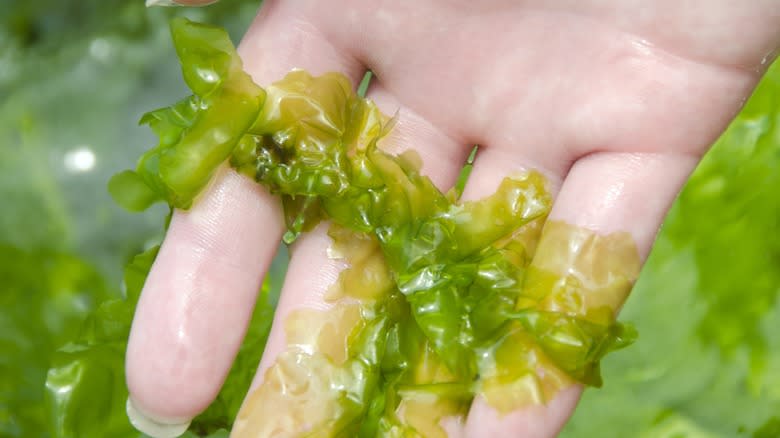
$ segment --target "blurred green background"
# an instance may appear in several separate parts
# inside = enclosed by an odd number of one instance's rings
[[[175,13],[225,26],[236,41],[255,13],[257,2],[231,0],[202,10],[145,10],[142,1],[96,0],[0,0],[0,331],[0,437],[138,437],[123,418],[125,391],[121,367],[122,338],[132,313],[132,300],[149,259],[137,259],[122,282],[122,267],[138,253],[159,243],[167,210],[161,207],[134,216],[119,209],[108,197],[104,184],[114,172],[128,167],[155,140],[149,130],[135,124],[142,112],[165,105],[187,94],[169,38],[167,20]],[[640,340],[628,349],[609,356],[603,364],[605,388],[587,391],[563,437],[780,437],[780,185],[780,65],[775,64],[739,116],[700,165],[667,218],[648,263],[622,315],[639,328]],[[223,436],[255,364],[284,264],[281,259],[254,321],[249,340],[219,400],[194,424],[191,436]],[[107,323],[100,310],[83,323],[102,301],[114,299],[100,309],[127,306],[126,320]],[[99,382],[74,389],[72,382],[88,379]]]

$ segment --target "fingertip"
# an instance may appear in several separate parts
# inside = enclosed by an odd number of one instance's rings
[[[507,413],[501,413],[488,404],[480,395],[474,400],[466,422],[465,431],[465,436],[473,438],[508,436],[521,436],[525,438],[545,438],[557,436],[576,407],[583,389],[578,385],[560,391],[550,401],[543,405],[532,405]]]
[[[126,376],[128,388],[134,404],[153,418],[192,418],[208,407],[218,394],[246,331],[263,277],[274,255],[281,235],[282,221],[278,205],[252,181],[232,171],[222,171],[188,212],[177,211],[142,291],[128,342],[126,358]]]

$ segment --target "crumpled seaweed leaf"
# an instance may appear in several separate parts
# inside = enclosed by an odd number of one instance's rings
[[[172,34],[182,65],[182,72],[185,80],[195,94],[170,107],[157,110],[143,116],[140,122],[150,125],[160,139],[159,144],[141,157],[135,172],[127,171],[120,173],[109,182],[109,190],[116,201],[132,211],[143,210],[155,201],[163,200],[178,208],[189,208],[193,199],[212,177],[217,167],[227,159],[255,118],[265,97],[262,89],[256,86],[245,72],[229,38],[224,30],[198,24],[182,18],[176,18],[171,21]]]
[[[440,434],[436,417],[464,414],[470,400],[481,390],[503,401],[495,405],[504,412],[527,403],[543,403],[558,390],[575,382],[600,386],[598,361],[609,351],[627,345],[633,333],[612,319],[620,301],[570,307],[589,289],[625,297],[638,269],[631,266],[624,275],[619,264],[634,262],[632,257],[602,266],[597,263],[605,248],[624,247],[622,235],[602,237],[564,225],[541,226],[552,204],[542,175],[532,172],[505,178],[494,194],[479,201],[459,202],[456,191],[444,194],[421,171],[420,159],[411,151],[396,157],[381,150],[379,143],[395,121],[381,113],[373,102],[358,96],[345,76],[333,72],[316,77],[297,69],[264,90],[252,83],[224,31],[178,19],[170,25],[185,80],[195,94],[170,107],[143,116],[160,138],[158,146],[145,153],[134,172],[118,174],[109,185],[116,199],[132,209],[144,208],[153,199],[166,200],[172,207],[188,208],[222,162],[227,161],[280,196],[288,228],[285,241],[289,243],[324,219],[357,235],[356,247],[373,248],[384,276],[353,275],[353,286],[360,290],[358,318],[327,314],[302,318],[307,327],[288,332],[289,348],[268,371],[265,382],[246,406],[291,405],[274,418],[240,415],[236,428],[271,435],[289,427],[314,427],[318,436],[390,434]],[[541,232],[542,243],[576,238],[573,245],[552,246],[540,259],[587,260],[583,266],[572,264],[571,272],[556,272],[532,263]],[[506,398],[506,388],[526,387],[525,400]],[[605,274],[606,284],[588,280],[593,274]],[[368,269],[365,259],[347,257]],[[348,341],[346,351],[336,347]],[[352,323],[334,332],[337,325]]]

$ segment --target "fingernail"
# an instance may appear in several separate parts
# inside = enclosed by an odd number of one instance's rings
[[[146,0],[146,7],[159,6],[203,6],[214,3],[219,0]]]
[[[160,6],[178,6],[178,4],[172,0],[146,0],[145,6],[147,7]]]
[[[126,409],[127,415],[131,423],[136,429],[153,438],[175,438],[185,433],[190,424],[191,420],[182,421],[180,420],[169,420],[157,418],[141,411],[137,407],[132,401],[132,399],[128,397],[126,405]]]

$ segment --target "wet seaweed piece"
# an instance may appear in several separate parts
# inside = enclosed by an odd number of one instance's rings
[[[445,418],[462,418],[477,393],[503,413],[531,403],[544,403],[559,390],[576,382],[597,386],[601,384],[598,363],[607,352],[628,345],[635,333],[613,319],[638,274],[639,258],[631,237],[624,233],[601,236],[587,230],[558,222],[545,222],[551,203],[543,176],[533,171],[504,178],[494,194],[478,201],[459,202],[457,190],[443,194],[421,171],[420,158],[413,152],[390,156],[377,145],[395,121],[381,113],[374,103],[357,95],[348,79],[335,72],[316,77],[297,69],[263,91],[241,69],[241,63],[225,32],[178,18],[171,25],[184,76],[194,95],[170,107],[151,112],[143,118],[160,137],[160,143],[142,157],[135,171],[122,172],[110,182],[111,193],[125,206],[139,210],[160,199],[177,208],[188,208],[222,162],[227,162],[280,196],[285,212],[288,243],[324,219],[332,221],[333,253],[342,255],[350,265],[327,295],[333,307],[328,312],[296,311],[287,320],[288,344],[240,413],[235,425],[235,436],[269,436],[282,432],[307,436],[434,436],[444,434],[440,421]],[[280,408],[271,417],[261,411],[271,403]]]

